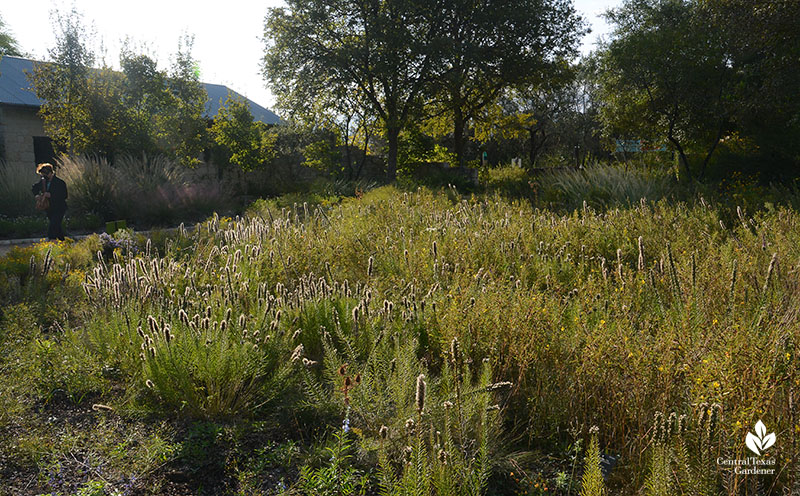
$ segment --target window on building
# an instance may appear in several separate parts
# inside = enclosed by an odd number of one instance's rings
[[[44,136],[34,136],[33,139],[34,150],[35,164],[46,163],[44,162],[51,163],[55,160],[55,153],[53,148],[51,138]]]

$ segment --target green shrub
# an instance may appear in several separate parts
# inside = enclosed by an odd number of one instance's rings
[[[508,198],[530,198],[534,195],[535,191],[534,185],[531,178],[526,170],[518,167],[500,167],[496,168],[489,168],[482,172],[481,181],[489,192],[496,192]]]

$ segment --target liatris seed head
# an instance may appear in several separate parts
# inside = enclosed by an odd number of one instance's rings
[[[158,325],[156,320],[152,315],[148,315],[147,320],[149,331],[150,329],[150,334],[157,334],[158,329]]]
[[[368,277],[372,277],[374,269],[374,259],[371,255],[368,260],[368,264],[367,273]]]
[[[667,420],[666,427],[666,438],[670,438],[674,433],[677,426],[677,414],[672,411]]]
[[[417,378],[416,383],[415,404],[418,414],[422,414],[424,408],[426,389],[425,375],[421,374]]]
[[[291,362],[295,362],[301,359],[304,352],[304,348],[303,344],[299,344],[293,351],[293,352],[290,359]]]
[[[145,382],[146,387],[150,389],[154,389],[154,383],[149,379],[148,378]]]
[[[297,329],[293,334],[291,340],[294,341],[299,337],[301,333],[301,329]]]
[[[458,339],[455,336],[451,342],[450,349],[451,359],[454,364],[458,364],[460,361],[460,347]]]
[[[766,292],[768,290],[774,269],[777,261],[778,255],[777,253],[774,253],[769,264],[767,273],[762,292]]]
[[[388,438],[389,434],[389,429],[386,425],[382,425],[379,431],[379,434],[380,438],[384,440]]]
[[[494,391],[507,388],[511,388],[513,386],[513,382],[504,381],[502,382],[493,383],[488,385],[487,384],[486,390],[492,392],[490,391]]]
[[[182,323],[187,326],[189,325],[189,318],[187,313],[182,309],[180,309],[179,312],[179,318]]]
[[[645,267],[644,248],[643,241],[643,237],[639,235],[638,240],[638,265],[637,267],[639,271],[643,271]]]

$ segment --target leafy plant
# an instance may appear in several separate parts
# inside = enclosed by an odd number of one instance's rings
[[[593,426],[590,430],[590,439],[585,459],[584,468],[581,485],[580,496],[602,496],[606,493],[603,476],[601,470],[601,460],[598,437],[598,428]]]

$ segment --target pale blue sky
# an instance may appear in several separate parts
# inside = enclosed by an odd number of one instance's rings
[[[93,25],[108,54],[107,63],[117,66],[120,43],[127,35],[140,45],[146,45],[150,53],[156,57],[163,69],[169,66],[169,55],[175,52],[182,33],[194,34],[195,38],[193,54],[199,63],[202,81],[210,83],[223,84],[264,106],[270,107],[275,100],[265,86],[258,69],[264,46],[260,40],[263,33],[263,20],[269,7],[281,5],[282,0],[226,0],[222,2],[208,2],[192,0],[141,0],[120,2],[107,0],[4,0],[0,12],[8,28],[19,42],[22,50],[34,58],[44,59],[54,40],[50,12],[55,8],[67,12],[73,4],[84,16],[87,25]],[[583,53],[590,51],[598,37],[606,33],[608,28],[599,16],[608,8],[619,4],[621,0],[575,0],[576,9],[584,15],[594,30],[584,41]]]

